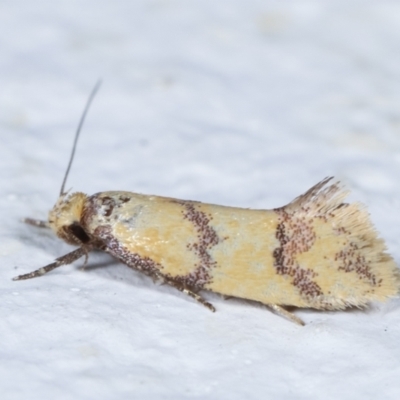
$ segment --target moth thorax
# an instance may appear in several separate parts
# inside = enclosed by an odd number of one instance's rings
[[[87,197],[84,193],[77,192],[70,195],[64,194],[59,197],[54,207],[49,213],[48,221],[50,226],[57,236],[71,244],[77,244],[86,243],[89,239],[81,225],[81,220],[84,207]]]

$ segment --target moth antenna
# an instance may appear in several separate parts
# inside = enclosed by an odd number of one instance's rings
[[[96,83],[90,94],[81,117],[79,123],[76,133],[68,165],[65,173],[60,192],[60,196],[65,194],[64,190],[67,178],[73,161],[78,140],[82,127],[91,104],[93,99],[98,91],[102,82],[100,78]]]

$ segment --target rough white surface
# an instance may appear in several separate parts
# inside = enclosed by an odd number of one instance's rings
[[[261,306],[207,294],[219,311],[214,314],[169,287],[160,287],[103,254],[92,255],[86,272],[79,271],[80,262],[59,269],[44,277],[21,282],[10,281],[12,277],[44,265],[72,249],[47,232],[18,222],[25,216],[44,218],[57,197],[78,120],[89,92],[98,77],[104,78],[103,86],[89,114],[67,186],[88,193],[119,189],[237,206],[265,208],[281,206],[329,174],[337,176],[352,189],[351,199],[364,201],[396,261],[400,253],[400,4],[393,1],[266,1],[246,0],[48,1],[0,1],[0,204],[1,210],[0,239],[1,272],[0,289],[0,391],[2,400],[43,399],[294,399],[398,399],[400,395],[400,300],[376,306],[367,311],[333,312],[295,311],[308,324],[302,328],[276,316]]]

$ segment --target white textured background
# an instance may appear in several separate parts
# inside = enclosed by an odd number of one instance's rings
[[[11,282],[11,278],[46,264],[71,249],[47,232],[18,222],[25,216],[44,218],[57,197],[78,120],[87,97],[96,79],[101,76],[105,82],[90,112],[67,186],[90,194],[104,190],[121,189],[237,206],[267,208],[283,205],[326,176],[334,174],[352,189],[351,199],[364,201],[396,261],[400,258],[400,5],[394,1],[258,1],[254,0],[52,1],[1,0],[0,4],[0,259],[0,396],[2,400],[51,399],[232,399],[398,399],[400,395],[400,300],[375,306],[370,310],[332,313],[300,310],[296,313],[308,323],[303,329],[273,314],[260,306],[207,294],[219,311],[214,314],[169,287],[160,287],[103,254],[91,255],[88,271],[79,271],[80,262],[59,269],[42,278],[21,282]]]

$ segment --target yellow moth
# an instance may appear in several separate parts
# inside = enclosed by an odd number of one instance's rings
[[[60,266],[71,263],[95,249],[107,252],[123,263],[187,294],[214,311],[214,307],[198,293],[203,290],[263,303],[278,313],[299,324],[304,324],[298,317],[286,310],[284,306],[304,307],[325,310],[340,310],[351,306],[362,307],[373,301],[384,301],[399,294],[400,284],[399,271],[371,223],[367,212],[358,203],[344,203],[347,192],[328,177],[285,206],[270,210],[244,209],[121,191],[100,192],[91,196],[79,192],[70,194],[63,191],[72,161],[78,137],[87,111],[99,84],[97,84],[88,101],[76,134],[73,150],[58,200],[49,214],[48,222],[28,219],[24,221],[37,226],[49,227],[62,239],[79,248],[59,258],[55,262],[30,273],[13,278],[19,280],[40,276]]]

